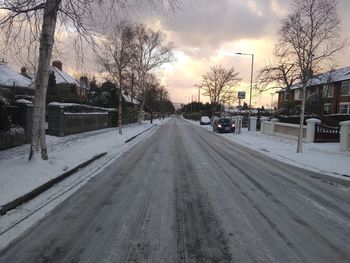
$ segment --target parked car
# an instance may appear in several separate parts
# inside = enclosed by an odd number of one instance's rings
[[[216,118],[214,121],[213,127],[213,131],[219,133],[231,133],[235,132],[235,125],[233,121],[229,118],[225,117],[220,117],[222,118]]]
[[[207,116],[202,116],[200,120],[200,125],[210,125],[211,123],[210,118]]]

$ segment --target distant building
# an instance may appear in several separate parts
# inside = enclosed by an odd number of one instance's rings
[[[350,114],[350,67],[346,67],[344,68],[336,69],[331,71],[314,76],[310,81],[310,85],[306,87],[306,98],[309,98],[315,94],[320,94],[324,102],[324,114]],[[286,101],[292,101],[301,106],[302,94],[303,91],[300,82],[291,87],[290,91],[284,88],[277,92],[278,94],[278,109],[282,109]]]
[[[123,97],[124,101],[129,104],[132,105],[139,105],[139,101],[136,99],[132,97],[126,92],[124,92]]]

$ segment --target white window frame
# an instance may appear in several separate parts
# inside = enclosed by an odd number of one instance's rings
[[[294,90],[294,100],[302,100],[302,90],[301,89],[298,89]]]
[[[326,98],[334,98],[334,85],[332,84],[325,84],[327,85],[323,85],[323,97]],[[328,92],[327,93],[327,94],[324,93]]]
[[[340,103],[339,112],[339,114],[350,114],[350,103],[346,103],[348,102],[344,103]],[[347,105],[345,106],[347,106],[347,112],[346,113],[342,113],[341,108],[343,106]]]
[[[332,103],[324,103],[324,112],[327,114],[331,114],[332,112]],[[330,110],[328,111],[326,111],[326,108]]]
[[[341,84],[341,94],[339,95],[344,96],[350,96],[350,80],[346,80],[348,81],[343,81]],[[342,93],[344,87],[342,87],[346,85],[347,87],[346,86],[347,90],[347,93],[345,94]]]
[[[307,91],[306,95],[307,93],[306,99],[310,98],[313,94],[311,91],[312,90],[307,90]]]

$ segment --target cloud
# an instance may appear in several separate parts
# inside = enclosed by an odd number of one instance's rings
[[[210,48],[211,49],[219,47],[222,43],[237,40],[243,38],[258,38],[264,35],[268,29],[271,21],[270,19],[272,14],[276,16],[273,8],[272,1],[267,1],[239,0],[235,1],[227,0],[214,1],[210,0],[200,0],[185,4],[181,10],[169,17],[159,17],[164,30],[170,32],[171,37],[179,46],[190,47]]]

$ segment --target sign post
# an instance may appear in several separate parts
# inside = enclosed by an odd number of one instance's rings
[[[245,91],[238,91],[238,96],[237,96],[239,100],[239,104],[238,117],[236,118],[237,122],[237,126],[239,127],[236,127],[237,131],[238,135],[239,134],[241,133],[242,119],[240,115],[241,101],[241,99],[245,99],[245,93],[246,95]]]
[[[238,91],[238,99],[245,99],[245,91]]]

